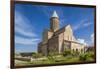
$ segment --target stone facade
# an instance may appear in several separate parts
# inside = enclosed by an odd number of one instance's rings
[[[85,45],[78,42],[77,41],[74,36],[73,33],[73,31],[70,25],[68,25],[60,29],[59,28],[59,18],[56,13],[55,11],[53,15],[50,19],[50,30],[44,30],[43,35],[43,41],[38,44],[38,52],[43,54],[44,55],[48,55],[48,54],[53,52],[54,54],[54,52],[61,53],[68,49],[70,49],[72,51],[77,51],[81,53],[85,53],[84,52]]]

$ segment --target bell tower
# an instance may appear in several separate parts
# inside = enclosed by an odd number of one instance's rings
[[[53,14],[50,19],[50,30],[53,32],[57,31],[59,28],[59,18],[55,10],[53,13]]]

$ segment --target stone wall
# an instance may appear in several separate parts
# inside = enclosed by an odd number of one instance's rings
[[[38,53],[42,53],[43,55],[47,55],[47,44],[40,43],[38,46]]]
[[[43,43],[47,43],[48,42],[48,38],[49,39],[52,37],[53,33],[53,32],[46,30],[44,30],[43,35]]]
[[[54,17],[52,19],[51,17],[50,24],[50,28],[52,32],[54,32],[58,30],[59,30],[59,19]]]
[[[64,40],[63,42],[64,38],[64,33],[62,33],[58,35],[59,37],[59,43],[58,41],[59,45],[59,53],[63,52],[63,44]]]
[[[56,37],[58,36],[54,37],[48,40],[48,52],[50,53],[54,52],[58,52],[58,37]]]
[[[71,42],[71,50],[73,51],[77,51],[81,53],[84,52],[85,46],[82,44],[74,42]]]
[[[42,52],[40,52],[44,55],[47,55],[47,44],[43,44],[41,50],[42,48]]]
[[[38,53],[41,53],[42,51],[41,47],[42,49],[42,43],[41,41],[38,45]]]
[[[43,41],[41,42],[46,43],[47,43],[48,39],[48,31],[46,30],[43,31],[43,35],[42,39]]]
[[[64,37],[64,40],[67,40],[72,41],[73,36],[73,32],[70,26],[71,25],[65,27]]]

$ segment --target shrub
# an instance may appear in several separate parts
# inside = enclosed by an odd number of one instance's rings
[[[77,51],[75,51],[70,53],[72,54],[70,55],[75,56],[79,56],[79,52]]]
[[[47,56],[50,61],[55,61],[55,58],[53,56],[49,55],[50,56]]]
[[[80,58],[81,61],[87,61],[95,59],[94,58],[94,53],[92,52],[88,52],[84,54],[81,54],[79,58]]]
[[[57,54],[58,55],[60,54],[57,52],[50,52],[48,56],[47,56],[50,61],[55,62],[56,58]]]
[[[42,54],[40,53],[33,53],[32,56],[34,58],[38,58],[42,57]]]
[[[50,52],[48,56],[53,56],[60,55],[58,52]]]
[[[71,51],[70,50],[66,50],[63,52],[63,56],[66,56],[71,54]]]
[[[85,61],[86,59],[86,54],[81,54],[79,57],[79,58],[81,61]]]

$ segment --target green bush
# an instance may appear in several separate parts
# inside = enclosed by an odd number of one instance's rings
[[[94,53],[92,52],[88,52],[84,54],[81,54],[79,57],[81,61],[89,61],[94,59]]]
[[[86,59],[86,54],[81,54],[79,57],[79,58],[81,61],[85,61]]]
[[[48,56],[47,56],[49,61],[54,62],[55,62],[57,55],[59,55],[59,53],[57,52],[50,52]]]
[[[63,52],[63,56],[66,56],[71,54],[71,51],[69,50],[67,50]]]
[[[32,56],[34,58],[38,58],[42,57],[42,54],[40,53],[33,53]]]
[[[55,61],[55,58],[53,56],[50,55],[46,57],[51,61]]]
[[[70,53],[72,54],[70,55],[75,56],[79,56],[79,52],[77,51],[75,51]]]
[[[54,56],[61,55],[57,52],[51,52],[47,55],[50,56]]]

